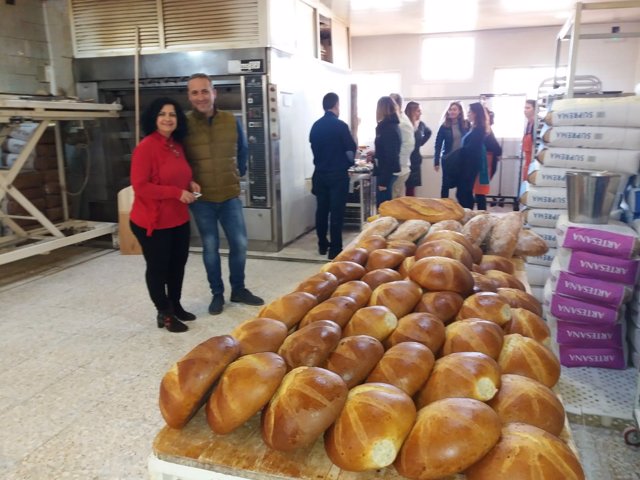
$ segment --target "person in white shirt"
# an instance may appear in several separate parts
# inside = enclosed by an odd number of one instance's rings
[[[405,195],[405,183],[410,173],[411,162],[410,157],[415,145],[414,129],[413,124],[407,115],[403,112],[402,107],[403,100],[400,94],[392,92],[389,96],[393,99],[397,107],[397,114],[400,121],[399,127],[401,134],[400,165],[401,171],[393,174],[397,177],[393,184],[392,191],[392,198],[397,198]]]

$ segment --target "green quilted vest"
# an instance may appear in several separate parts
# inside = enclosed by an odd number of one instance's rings
[[[237,166],[237,142],[238,138],[236,121],[232,113],[224,111],[217,110],[210,125],[206,116],[197,111],[192,111],[187,114],[188,134],[184,142],[185,154],[193,170],[194,181],[201,185],[202,200],[217,202],[221,202],[240,196],[239,173]]]

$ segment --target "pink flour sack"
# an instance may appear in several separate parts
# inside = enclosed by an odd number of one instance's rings
[[[577,275],[561,270],[555,282],[555,292],[562,295],[586,300],[590,302],[595,302],[610,306],[617,309],[625,302],[628,301],[631,295],[631,289],[625,285]]]
[[[617,323],[623,314],[624,308],[618,309],[605,305],[587,302],[585,300],[568,297],[554,293],[551,300],[550,307],[550,313],[560,320],[578,323],[594,325],[611,326]]]
[[[562,248],[558,248],[556,256],[550,268],[552,275],[557,277],[560,271],[564,271],[590,278],[633,286],[636,282],[638,271],[638,260],[621,258]]]
[[[610,326],[596,325],[589,325],[562,321],[558,321],[556,340],[559,344],[584,347],[605,348],[615,348],[622,349],[625,341],[626,329],[626,322],[621,322]]]
[[[621,222],[612,221],[605,225],[592,225],[572,223],[568,221],[568,217],[564,214],[559,217],[556,227],[556,238],[558,246],[581,251],[627,259],[636,257],[640,251],[640,242],[636,232],[629,226]]]
[[[568,345],[559,345],[560,362],[562,366],[573,367],[593,367],[615,369],[626,369],[627,352],[626,348],[605,348],[579,347]]]

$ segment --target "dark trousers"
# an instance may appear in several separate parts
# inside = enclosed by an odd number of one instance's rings
[[[342,249],[342,233],[345,208],[348,194],[349,184],[349,177],[347,172],[331,173],[322,173],[314,172],[312,179],[312,192],[316,197],[317,202],[316,217],[316,231],[318,239],[318,247],[322,250],[328,249],[329,253],[338,254]],[[328,230],[330,235],[330,242],[327,238]]]
[[[460,171],[458,178],[456,196],[458,201],[462,207],[472,209],[474,208],[474,197],[473,190],[476,178],[479,172],[479,166],[473,165],[469,165]]]
[[[478,211],[479,210],[486,210],[487,206],[486,195],[479,194],[475,194],[475,199]]]
[[[145,278],[150,298],[158,311],[169,311],[173,305],[179,304],[181,296],[185,267],[188,257],[190,234],[189,222],[173,228],[154,230],[151,236],[147,236],[146,229],[140,227],[132,222],[130,222],[131,229],[141,245],[146,264]]]

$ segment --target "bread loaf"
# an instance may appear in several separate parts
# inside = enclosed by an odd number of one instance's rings
[[[419,246],[415,254],[416,261],[428,257],[445,257],[454,259],[459,261],[469,269],[471,269],[473,262],[471,255],[467,249],[458,243],[450,240],[442,239],[438,240],[428,241]]]
[[[524,284],[513,275],[504,272],[499,270],[487,270],[484,274],[487,278],[491,279],[497,288],[515,288],[523,291],[527,290]]]
[[[358,472],[383,468],[393,463],[406,437],[413,426],[416,416],[416,407],[408,395],[392,385],[377,383],[371,383],[355,387],[350,391],[343,409],[335,423],[325,433],[325,451],[333,463],[343,470]]]
[[[400,265],[406,256],[398,250],[384,248],[382,249],[378,249],[370,252],[367,263],[365,267],[367,271],[371,271],[384,268],[389,268],[394,269]]]
[[[368,305],[383,305],[387,307],[399,318],[413,311],[414,308],[422,296],[422,291],[419,285],[410,280],[397,280],[399,281],[388,282],[379,286],[374,289]]]
[[[501,373],[500,368],[494,359],[482,353],[474,352],[458,352],[444,356],[436,361],[430,376],[417,398],[416,402],[419,408],[444,398],[471,398],[481,401],[487,401],[494,397],[500,387]]]
[[[503,300],[497,293],[487,292],[481,292],[472,295],[466,298],[458,314],[458,319],[473,318],[479,318],[491,321],[501,326],[507,323],[511,318],[511,308],[508,303]]]
[[[496,217],[492,215],[483,214],[485,215],[476,215],[463,225],[462,231],[461,233],[472,243],[477,246],[481,246],[489,235]]]
[[[461,222],[456,220],[445,220],[438,222],[434,223],[429,230],[429,233],[445,230],[460,232],[462,231],[463,226]]]
[[[299,329],[311,323],[321,320],[331,320],[343,328],[347,323],[359,307],[358,303],[352,298],[345,296],[332,297],[319,304],[308,312],[299,324]]]
[[[497,414],[485,404],[476,400],[465,398],[448,398],[433,403],[419,410],[415,424],[404,443],[394,464],[399,474],[410,479],[421,480],[435,480],[462,472],[485,456],[499,440],[501,432],[501,422]],[[494,480],[501,478],[521,478],[515,476],[509,477],[490,477]]]
[[[502,256],[508,258],[513,256],[516,246],[518,237],[523,224],[523,219],[520,212],[511,212],[500,216],[495,222],[488,240],[487,253]]]
[[[403,342],[395,345],[387,350],[381,359],[367,378],[366,383],[385,383],[393,385],[399,388],[410,396],[415,394],[428,379],[435,361],[432,351],[422,344],[415,342]]]
[[[510,321],[505,324],[504,329],[507,334],[517,333],[524,336],[532,338],[543,344],[548,346],[550,342],[550,331],[549,327],[543,318],[523,308],[511,308],[512,316]]]
[[[323,364],[331,353],[336,347],[341,337],[342,333],[341,328],[336,323],[329,320],[321,320],[311,323],[291,334],[286,338],[277,353],[283,357],[290,369],[293,369],[300,366],[319,366]]]
[[[300,283],[294,291],[310,293],[316,297],[318,304],[328,299],[335,290],[339,284],[337,277],[331,273],[327,272],[319,272]]]
[[[539,316],[543,315],[542,307],[539,301],[532,295],[522,290],[515,288],[498,288],[497,293],[513,308],[524,308],[534,313]]]
[[[517,334],[509,334],[504,336],[504,342],[502,351],[498,359],[499,364],[504,374],[519,374],[536,380],[551,388],[556,384],[559,379],[560,373],[560,363],[553,353],[545,346],[533,339]]]
[[[411,257],[406,257],[398,268],[398,274],[399,272],[403,280],[404,279],[408,278],[410,269],[416,261],[415,256],[409,256]]]
[[[533,231],[528,229],[522,229],[518,237],[514,253],[517,256],[540,256],[545,254],[549,249],[547,242],[539,235]]]
[[[364,225],[362,230],[355,240],[357,242],[363,239],[376,235],[386,237],[398,227],[399,223],[397,219],[391,216],[386,216],[382,214],[383,215]]]
[[[477,212],[469,208],[465,207],[464,210],[464,216],[461,222],[464,226],[468,221],[481,212],[485,212],[486,214],[486,211],[479,211]]]
[[[442,355],[444,356],[458,352],[479,352],[497,360],[502,349],[504,337],[504,333],[501,327],[497,324],[491,321],[475,318],[470,318],[454,322],[448,325],[445,330],[445,341],[442,348]]]
[[[206,418],[211,429],[218,434],[226,434],[233,431],[262,409],[271,399],[281,382],[287,370],[284,360],[277,354],[270,352],[264,352],[244,356],[230,364],[222,375],[206,406]]]
[[[496,255],[484,254],[482,259],[478,266],[478,270],[481,274],[489,270],[499,270],[511,274],[515,274],[515,268],[513,262],[509,259]]]
[[[565,411],[561,402],[553,391],[538,381],[519,375],[506,374],[502,376],[500,389],[496,396],[487,403],[498,413],[503,423],[524,423],[538,427],[558,437],[564,428],[565,418]]]
[[[335,257],[334,261],[351,261],[359,264],[363,266],[365,265],[368,258],[369,253],[366,249],[362,248],[355,247],[351,247],[342,251]]]
[[[338,344],[335,350],[331,353],[324,366],[328,370],[335,372],[344,380],[348,388],[352,388],[357,385],[363,382],[382,357],[384,353],[384,346],[376,339],[368,335],[355,335],[342,338]]]
[[[482,274],[472,271],[471,272],[474,282],[473,293],[488,292],[497,293],[497,288],[493,280],[489,278]]]
[[[334,274],[339,284],[354,280],[359,280],[365,273],[365,268],[361,265],[355,262],[349,261],[333,261],[327,263],[321,267],[321,272],[328,272]]]
[[[240,355],[240,346],[234,338],[228,335],[213,337],[199,344],[175,363],[163,377],[161,381],[159,395],[159,403],[160,411],[167,425],[173,428],[182,428],[206,401],[214,384],[227,366]]]
[[[480,263],[483,253],[481,249],[466,239],[464,235],[458,232],[446,230],[442,230],[431,233],[424,237],[421,243],[438,240],[448,240],[456,242],[465,247],[472,257],[473,263]]]
[[[368,284],[372,291],[376,289],[381,284],[399,280],[402,280],[402,275],[397,271],[393,269],[387,268],[382,268],[368,272],[362,277],[362,281]]]
[[[387,242],[386,238],[380,235],[372,235],[365,238],[358,240],[356,244],[356,248],[361,248],[365,250],[369,253],[377,249],[386,248]]]
[[[318,439],[327,428],[336,420],[346,401],[348,390],[343,380],[335,373],[322,368],[314,367],[299,367],[287,373],[275,394],[263,412],[261,425],[262,437],[264,441],[270,448],[281,451],[290,451],[310,445]]]
[[[361,308],[355,313],[345,327],[343,333],[344,337],[359,335],[368,335],[380,341],[386,339],[397,326],[397,317],[388,307],[379,305]]]
[[[318,298],[310,293],[300,291],[287,294],[273,301],[262,308],[259,313],[259,317],[270,318],[279,320],[285,324],[288,329],[294,327],[304,316],[312,308],[318,304]]]
[[[422,237],[426,234],[431,226],[429,222],[423,220],[414,219],[410,220],[407,220],[401,223],[395,231],[390,234],[387,238],[389,242],[398,240],[402,240],[414,242],[418,241]]]
[[[464,216],[464,210],[455,200],[449,199],[424,198],[416,197],[400,197],[382,203],[378,209],[380,215],[391,216],[399,220],[409,220],[414,219],[423,220],[432,223],[450,219],[460,221]]]
[[[434,315],[427,313],[411,313],[398,320],[398,324],[396,328],[387,339],[385,343],[385,347],[390,347],[403,342],[412,341],[420,343],[428,347],[435,355],[443,345],[445,337],[445,330],[444,323]]]
[[[387,248],[390,249],[397,250],[403,253],[404,257],[409,257],[414,255],[417,249],[417,245],[412,241],[397,239],[399,240],[389,240],[387,243]]]
[[[368,303],[372,290],[367,283],[360,280],[356,280],[344,283],[337,287],[331,297],[343,296],[347,296],[353,299],[360,308]]]
[[[444,257],[427,257],[416,261],[409,271],[409,278],[427,290],[432,291],[450,291],[458,293],[465,297],[473,290],[474,282],[470,272],[462,263],[457,260]]]
[[[288,334],[288,328],[283,322],[274,319],[258,317],[244,322],[240,324],[232,331],[231,336],[235,338],[238,342],[240,347],[240,354],[245,355],[263,352],[276,352]]]
[[[503,426],[500,440],[493,449],[465,472],[467,480],[525,479],[564,480],[584,480],[585,476],[579,461],[568,446],[555,436],[537,427],[520,423],[509,423]]]
[[[459,293],[447,291],[441,291],[437,292],[428,292],[424,293],[415,308],[415,312],[426,312],[434,315],[445,323],[452,321],[458,313],[463,303],[464,299]]]

